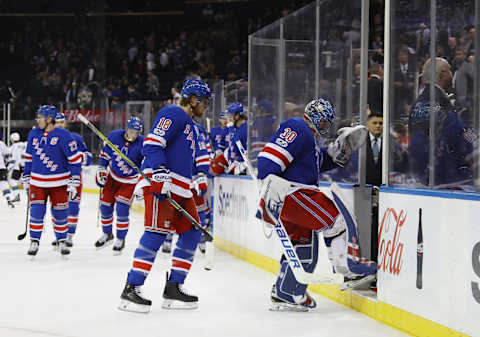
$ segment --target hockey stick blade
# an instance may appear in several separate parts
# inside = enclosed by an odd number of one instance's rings
[[[376,279],[376,274],[370,274],[372,275],[368,275],[360,279],[356,280],[347,281],[340,285],[340,290],[343,291],[351,289],[353,289],[368,282],[372,281]]]
[[[27,195],[27,200],[26,215],[25,228],[24,232],[20,234],[17,236],[17,240],[21,241],[22,240],[26,237],[27,233],[28,223],[29,219],[30,201],[29,188],[26,189]]]
[[[102,133],[86,118],[80,113],[76,117],[83,123],[93,132],[100,138],[116,153],[130,165],[137,173],[143,177],[146,181],[151,182],[151,179],[142,171],[123,153]],[[213,237],[180,205],[174,200],[170,198],[166,198],[172,206],[189,220],[195,228],[199,230],[204,234],[207,241],[212,241]]]

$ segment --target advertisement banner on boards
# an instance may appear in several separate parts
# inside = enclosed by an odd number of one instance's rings
[[[480,332],[475,318],[480,314],[480,303],[475,300],[480,293],[477,289],[480,284],[480,242],[480,227],[476,219],[480,218],[480,205],[479,201],[406,194],[380,192],[378,247],[378,299],[389,304],[469,335],[480,336]]]

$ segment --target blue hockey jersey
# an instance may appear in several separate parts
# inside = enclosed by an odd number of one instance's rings
[[[247,150],[247,141],[248,125],[247,121],[238,128],[234,129],[234,132],[229,134],[229,162],[231,163],[235,161],[240,162],[244,161],[236,142],[239,139],[242,144],[244,149]]]
[[[210,138],[213,145],[213,152],[222,151],[222,153],[225,149],[224,132],[225,128],[223,128],[220,126],[215,126],[217,127],[213,127],[210,131]]]
[[[152,129],[145,139],[143,149],[145,160],[143,167],[144,171],[147,175],[162,166],[169,168],[172,179],[172,188],[171,192],[182,197],[187,198],[192,197],[191,186],[193,168],[195,157],[196,141],[198,137],[194,121],[182,108],[174,105],[170,105],[161,109],[156,116]]]
[[[121,183],[136,184],[138,180],[138,175],[134,168],[131,167],[122,157],[112,150],[112,148],[108,145],[106,143],[99,156],[99,166],[109,167],[109,171],[113,179]],[[121,152],[127,156],[137,167],[140,167],[143,159],[142,148],[145,137],[141,135],[132,143],[128,142],[124,137],[125,133],[125,129],[113,130],[107,138],[122,151]]]
[[[206,132],[200,124],[196,123],[195,124],[196,131],[198,135],[197,138],[195,153],[195,163],[192,174],[195,175],[201,172],[207,174],[209,173],[210,161],[210,154],[208,150],[208,136]]]
[[[80,153],[83,153],[82,165],[84,166],[88,166],[92,163],[93,157],[91,153],[88,149],[82,138],[78,133],[72,132],[71,133],[72,135],[77,144],[77,148]]]
[[[288,119],[281,123],[279,128],[270,140],[265,146],[258,156],[258,179],[264,179],[267,175],[272,174],[276,175],[293,182],[310,185],[318,185],[319,172],[331,169],[337,166],[327,153],[327,147],[317,147],[315,140],[314,135],[306,123],[302,118],[297,117]]]
[[[77,151],[77,144],[70,132],[62,128],[56,128],[49,132],[45,132],[41,128],[36,128],[30,131],[28,138],[25,156],[25,165],[24,174],[31,176],[30,184],[39,187],[54,187],[67,185],[70,175],[80,175],[83,155]]]

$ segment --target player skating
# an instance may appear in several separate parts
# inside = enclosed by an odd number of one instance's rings
[[[320,171],[330,170],[338,164],[345,165],[351,153],[365,142],[366,132],[363,126],[342,129],[341,134],[330,147],[318,147],[315,139],[327,133],[335,116],[333,109],[328,101],[321,99],[310,102],[307,106],[303,117],[291,118],[281,123],[280,127],[258,156],[258,179],[263,180],[260,205],[263,215],[263,220],[279,228],[283,226],[290,238],[305,272],[312,273],[317,262],[319,241],[318,232],[322,232],[335,271],[349,277],[362,277],[376,273],[376,264],[359,257],[358,237],[354,223],[342,201],[334,196],[332,200],[316,188]],[[315,301],[306,291],[308,285],[297,280],[287,258],[282,256],[279,274],[271,292],[272,310],[287,310],[306,311],[316,306]]]
[[[62,255],[67,255],[71,253],[65,243],[68,227],[67,221],[68,213],[68,192],[75,191],[80,184],[81,165],[83,157],[77,150],[77,144],[70,133],[64,129],[55,127],[55,118],[58,112],[55,107],[46,105],[39,108],[37,112],[37,121],[38,127],[30,131],[28,138],[25,156],[25,169],[21,179],[25,189],[29,189],[30,205],[30,231],[31,243],[27,254],[34,256],[38,253],[40,239],[43,229],[47,198],[50,197],[51,207],[51,212],[53,219],[55,236],[59,244],[59,250]]]
[[[13,167],[14,163],[11,158],[11,154],[9,149],[3,141],[0,141],[0,191],[6,200],[9,207],[14,208],[14,203],[12,199],[10,188],[8,181],[8,173]]]
[[[22,174],[24,170],[25,163],[24,156],[26,149],[27,142],[23,142],[21,141],[19,133],[15,132],[10,135],[10,139],[11,143],[10,150],[12,164],[12,168],[9,172],[9,182],[12,191],[11,196],[11,201],[15,203],[20,201],[19,181]]]
[[[127,234],[129,225],[129,211],[133,198],[135,187],[138,180],[138,174],[132,167],[106,144],[100,154],[99,167],[96,176],[96,183],[102,190],[100,199],[101,203],[100,209],[103,234],[94,244],[97,249],[103,248],[107,245],[113,242],[114,237],[112,232],[114,205],[116,205],[116,216],[117,238],[113,246],[113,250],[115,254],[120,254],[125,245],[125,238]],[[112,131],[107,138],[116,146],[137,166],[141,165],[143,158],[142,149],[144,138],[141,134],[142,128],[142,123],[140,119],[136,117],[131,117],[126,123],[126,128]]]
[[[194,228],[189,220],[174,209],[165,198],[169,195],[199,222],[199,219],[191,190],[192,175],[197,135],[193,117],[201,117],[208,104],[211,93],[209,87],[201,80],[187,80],[182,89],[180,106],[167,106],[161,109],[157,115],[152,129],[145,140],[143,149],[145,157],[143,167],[145,173],[151,176],[151,186],[144,186],[145,212],[145,231],[134,254],[133,266],[128,274],[127,282],[121,296],[120,309],[139,312],[149,312],[152,302],[142,296],[141,288],[153,265],[157,252],[169,233],[174,232],[179,235],[172,256],[172,267],[166,278],[166,282],[163,294],[164,300],[162,307],[168,309],[193,309],[197,307],[198,297],[187,293],[182,286],[192,265],[201,232]]]
[[[68,228],[67,237],[65,242],[68,248],[73,246],[73,237],[75,233],[78,222],[79,210],[82,192],[82,183],[75,189],[77,190],[70,193],[69,192],[68,212]],[[70,132],[76,143],[78,152],[82,154],[82,166],[89,166],[91,163],[93,158],[82,138],[79,134],[74,132]],[[56,117],[55,123],[56,127],[67,129],[67,124],[65,116],[62,112],[59,112]],[[55,239],[51,244],[57,247],[58,243]]]

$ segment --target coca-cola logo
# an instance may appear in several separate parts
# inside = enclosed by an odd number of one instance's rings
[[[403,210],[402,210],[397,214],[396,210],[392,208],[387,208],[383,216],[379,230],[378,239],[379,244],[378,255],[378,270],[383,270],[383,272],[387,272],[393,275],[398,275],[400,274],[403,262],[404,243],[400,241],[401,232],[406,220],[407,213]]]

